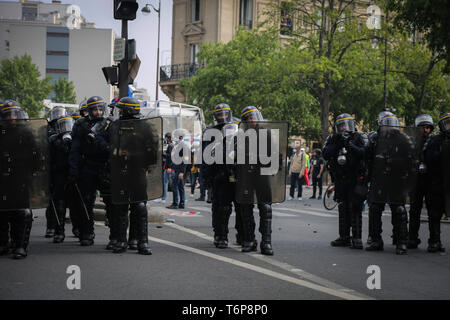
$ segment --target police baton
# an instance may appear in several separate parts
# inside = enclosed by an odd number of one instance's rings
[[[61,227],[61,224],[59,220],[58,215],[56,208],[56,207],[52,198],[50,198],[53,208],[57,223],[58,223],[58,227]]]
[[[74,183],[76,189],[82,203],[86,214],[87,220],[90,221],[89,213],[88,212],[84,201],[80,191],[78,187],[77,183]]]

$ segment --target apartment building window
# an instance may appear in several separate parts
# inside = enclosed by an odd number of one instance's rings
[[[281,5],[281,17],[280,30],[280,34],[285,35],[291,35],[291,34],[293,30],[293,20],[292,9],[290,3],[286,2],[282,2]]]
[[[192,22],[199,21],[200,19],[200,0],[191,0],[191,6]]]
[[[28,3],[24,3],[23,5],[22,3],[22,19],[28,21],[34,21],[37,19],[38,9],[37,4]]]
[[[199,44],[191,44],[190,47],[190,63],[193,64],[198,64],[197,53],[198,55],[199,47],[200,47]]]
[[[240,0],[240,25],[244,25],[248,27],[248,28],[252,28],[253,7],[253,0]]]

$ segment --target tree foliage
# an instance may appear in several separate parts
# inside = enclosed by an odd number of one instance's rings
[[[76,102],[76,95],[74,85],[72,81],[69,82],[65,77],[61,77],[54,83],[53,88],[55,95],[54,102],[62,103],[75,104]]]
[[[1,61],[0,72],[0,96],[4,99],[12,99],[17,101],[28,113],[32,117],[38,117],[41,111],[44,107],[43,100],[48,97],[51,91],[50,78],[39,79],[41,75],[36,65],[32,63],[32,59],[28,54],[20,57],[16,56],[11,59],[5,59]]]

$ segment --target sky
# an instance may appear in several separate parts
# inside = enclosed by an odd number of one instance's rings
[[[158,14],[152,10],[150,14],[145,15],[140,11],[148,2],[158,9],[158,0],[138,0],[139,8],[135,20],[128,22],[128,39],[136,39],[137,53],[141,61],[141,65],[135,81],[140,88],[146,88],[150,96],[150,100],[155,100],[155,95],[157,44],[158,36]],[[119,37],[121,34],[121,20],[115,20],[113,16],[113,0],[61,0],[61,3],[78,5],[81,10],[81,15],[85,17],[89,22],[95,23],[97,28],[102,28],[113,29]],[[160,53],[160,66],[170,64],[171,60],[172,18],[172,0],[161,0]],[[159,88],[159,99],[168,99],[168,98]],[[51,3],[51,0],[39,0],[44,3]]]

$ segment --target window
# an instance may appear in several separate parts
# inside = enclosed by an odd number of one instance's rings
[[[190,63],[192,64],[196,64],[198,63],[197,56],[199,49],[199,44],[191,44],[190,47]]]
[[[192,22],[199,21],[200,19],[200,0],[191,0],[191,12]]]
[[[285,2],[282,2],[281,5],[282,7],[281,12],[280,33],[280,34],[285,35],[289,35],[291,34],[293,29],[292,12],[293,11],[289,3]]]
[[[24,3],[23,5],[22,3],[22,19],[28,21],[35,21],[37,18],[38,9],[37,4],[28,3]]]
[[[253,6],[253,0],[241,0],[240,3],[240,19],[239,21],[240,25],[244,25],[252,29]]]

